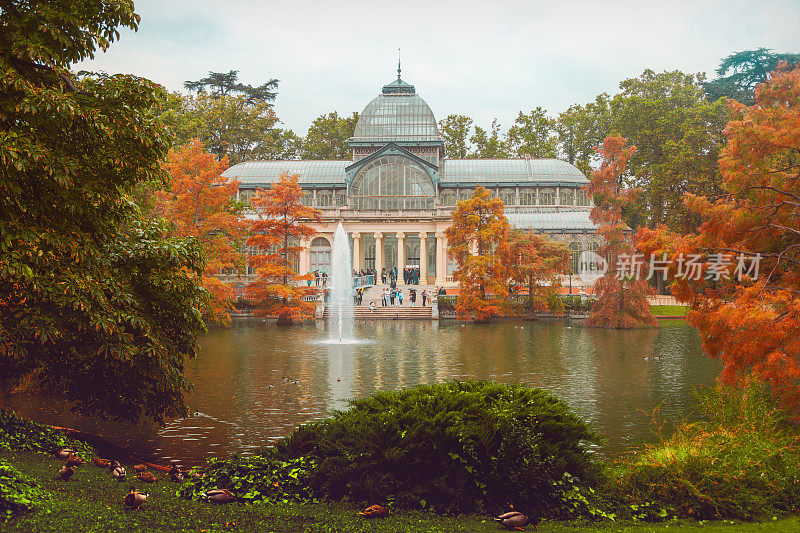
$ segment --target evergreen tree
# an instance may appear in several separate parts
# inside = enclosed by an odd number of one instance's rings
[[[209,71],[209,76],[196,81],[187,81],[183,83],[185,88],[199,93],[211,89],[210,94],[215,97],[240,95],[245,97],[245,101],[249,104],[261,103],[270,106],[277,96],[276,90],[278,86],[279,80],[271,79],[259,86],[255,87],[238,82],[238,71],[232,70],[227,73]]]

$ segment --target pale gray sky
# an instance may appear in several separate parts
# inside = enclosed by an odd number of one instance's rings
[[[496,116],[506,128],[518,113],[541,105],[553,116],[574,103],[586,103],[603,91],[614,94],[621,79],[638,76],[645,68],[713,73],[721,58],[733,52],[762,46],[784,52],[800,52],[800,2],[796,0],[605,1],[407,0],[400,2],[360,1],[137,0],[136,11],[143,17],[138,32],[125,31],[108,52],[80,65],[83,69],[139,74],[174,90],[182,90],[183,81],[203,78],[210,71],[239,70],[242,82],[258,85],[273,77],[281,79],[275,109],[285,126],[303,136],[313,118],[333,110],[346,115],[360,110],[396,77],[397,48],[402,47],[403,80],[413,84],[439,120],[452,112],[470,116],[486,128]]]

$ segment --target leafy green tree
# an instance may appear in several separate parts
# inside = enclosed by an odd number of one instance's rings
[[[299,156],[303,159],[343,160],[351,158],[350,148],[346,141],[353,136],[359,113],[355,112],[349,117],[339,117],[336,111],[322,115],[313,121],[302,143]]]
[[[579,168],[587,177],[591,175],[592,169],[591,164],[595,157],[597,147],[601,145],[603,140],[609,134],[611,118],[609,104],[610,98],[605,92],[596,97],[595,101],[584,105],[573,105],[559,115],[555,121],[554,128],[558,137],[559,151],[560,157]]]
[[[274,101],[277,95],[276,90],[278,86],[279,80],[275,79],[271,79],[259,86],[255,87],[238,82],[238,71],[232,70],[227,73],[215,72],[210,71],[208,76],[197,81],[188,81],[184,82],[184,87],[192,91],[205,92],[207,88],[211,88],[211,95],[216,97],[236,94],[245,96],[248,104],[261,103],[268,103]]]
[[[746,105],[753,105],[755,101],[755,87],[761,83],[765,82],[769,73],[773,72],[782,61],[791,64],[800,64],[800,54],[784,53],[776,53],[769,49],[761,47],[755,50],[749,50],[733,53],[722,60],[716,71],[717,79],[703,83],[703,87],[709,98],[714,101],[724,97],[730,98]]]
[[[103,414],[134,421],[146,416],[156,420],[185,413],[183,396],[189,385],[183,374],[184,357],[195,355],[197,334],[205,328],[200,314],[206,298],[197,281],[204,262],[196,241],[165,238],[166,226],[158,220],[143,221],[127,193],[141,183],[162,178],[161,162],[169,151],[166,133],[156,116],[156,107],[165,95],[160,85],[130,75],[73,74],[68,65],[92,57],[98,49],[105,51],[118,36],[118,26],[136,29],[140,20],[131,1],[67,0],[3,0],[0,8],[0,175],[0,376],[17,381],[20,388],[34,388],[66,398],[81,412]]]
[[[472,128],[473,120],[465,115],[450,114],[444,119],[440,120],[438,125],[441,134],[444,138],[446,157],[454,159],[463,159],[467,157],[470,149],[469,139]]]
[[[480,127],[475,127],[475,131],[470,140],[475,146],[472,152],[468,154],[468,158],[479,159],[488,159],[507,158],[511,156],[506,141],[501,138],[501,127],[497,120],[493,120],[490,133]]]
[[[278,128],[279,121],[270,104],[258,101],[252,102],[244,95],[233,96],[228,94],[211,95],[203,91],[195,95],[184,96],[177,94],[170,95],[162,105],[161,119],[174,133],[176,146],[182,146],[196,138],[202,141],[204,148],[221,160],[226,156],[231,164],[254,159],[295,159],[302,140],[291,131]]]
[[[623,180],[627,186],[642,189],[641,196],[625,208],[624,216],[629,226],[666,224],[672,230],[685,232],[697,227],[699,219],[687,211],[683,203],[684,193],[715,195],[721,191],[721,178],[717,164],[720,151],[724,143],[723,131],[728,117],[728,111],[723,101],[709,102],[703,89],[701,75],[686,74],[679,71],[657,73],[647,69],[640,77],[625,80],[620,84],[621,92],[610,101],[611,133],[626,138],[637,150],[628,163]]]
[[[553,135],[554,129],[554,122],[547,117],[547,111],[537,106],[529,114],[519,113],[514,123],[507,132],[506,146],[513,156],[520,157],[528,156],[532,158],[555,158],[557,149],[557,138]]]

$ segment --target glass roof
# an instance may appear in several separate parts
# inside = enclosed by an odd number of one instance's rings
[[[549,182],[570,184],[579,183],[588,183],[587,179],[579,169],[567,162],[555,159],[467,159],[463,160],[445,159],[439,177],[441,185],[456,184],[460,182],[514,182],[518,183],[531,182]]]
[[[243,186],[248,185],[255,186],[278,182],[282,174],[299,175],[299,184],[304,185],[335,185],[344,186],[346,181],[345,168],[353,162],[349,161],[312,160],[286,160],[282,161],[253,161],[240,163],[229,168],[222,174],[223,178],[237,178]]]
[[[533,229],[546,232],[551,231],[566,233],[595,233],[598,226],[589,219],[590,210],[569,210],[553,208],[539,208],[519,208],[506,210],[505,214],[511,226],[518,229]]]
[[[352,140],[357,141],[441,141],[435,117],[426,102],[413,92],[413,87],[398,79],[396,88],[391,84],[384,87],[384,93],[372,100],[365,108],[359,117]],[[399,91],[410,87],[411,93]]]

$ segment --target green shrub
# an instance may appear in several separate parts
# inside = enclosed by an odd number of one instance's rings
[[[34,483],[25,480],[19,472],[5,461],[0,458],[0,521],[4,521],[16,515],[31,511],[43,500],[48,498],[48,494],[43,491]]]
[[[467,512],[503,509],[509,504],[536,513],[551,514],[560,507],[560,492],[554,484],[567,472],[580,479],[594,476],[595,470],[585,445],[597,436],[558,399],[544,391],[481,381],[425,385],[395,392],[380,392],[367,399],[351,401],[349,410],[334,412],[332,418],[302,426],[275,447],[275,457],[285,460],[309,458],[317,463],[310,480],[313,493],[335,499],[344,498],[373,502],[390,502],[403,507],[429,508],[443,512]]]
[[[662,519],[669,516],[692,517],[699,519],[724,518],[750,519],[796,512],[800,507],[800,440],[786,413],[777,409],[768,392],[760,385],[751,385],[743,388],[719,387],[699,394],[700,422],[681,424],[671,437],[645,449],[638,457],[619,466],[611,486],[611,498],[617,501],[621,515],[627,510],[633,518]]]
[[[177,496],[196,500],[207,490],[215,488],[227,488],[243,500],[257,501],[262,500],[283,502],[311,500],[312,496],[310,488],[312,472],[315,465],[313,460],[305,458],[286,460],[275,458],[271,450],[265,450],[264,455],[248,457],[235,457],[228,459],[212,459],[203,470],[204,474],[202,478],[193,478],[181,485],[177,492]]]
[[[31,451],[49,453],[53,453],[64,447],[69,447],[75,450],[87,460],[95,453],[91,446],[83,442],[67,437],[64,433],[41,424],[20,417],[12,412],[0,409],[0,449],[12,451]]]
[[[438,306],[439,311],[455,311],[455,305],[457,301],[457,296],[437,296]]]

